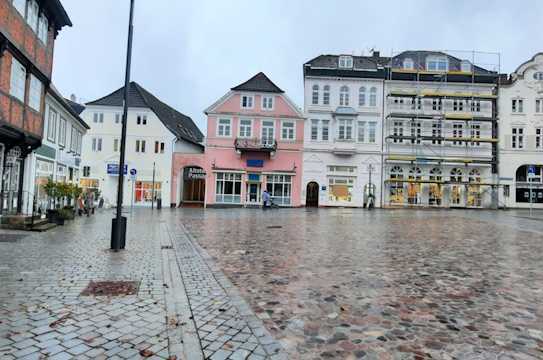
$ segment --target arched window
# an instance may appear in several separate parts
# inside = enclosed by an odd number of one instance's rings
[[[390,171],[390,178],[393,179],[402,179],[403,177],[403,169],[399,166],[394,166]]]
[[[481,183],[481,175],[479,170],[477,169],[472,169],[469,173],[469,182]]]
[[[370,106],[374,107],[377,106],[377,89],[376,87],[372,87],[370,90],[370,94],[369,105]]]
[[[363,86],[359,88],[359,106],[365,106],[366,104],[366,88]]]
[[[422,176],[422,172],[420,168],[418,167],[411,167],[409,171],[409,179],[413,179],[420,180]]]
[[[429,179],[433,181],[441,181],[442,177],[442,171],[438,168],[434,168],[430,170],[429,175],[430,173]]]
[[[323,88],[323,104],[325,105],[329,105],[330,101],[330,87],[329,85],[325,85]]]
[[[342,86],[340,89],[340,106],[349,106],[349,88],[346,86]]]
[[[462,170],[458,168],[453,168],[450,173],[450,181],[453,182],[462,182]]]
[[[405,58],[403,62],[403,68],[407,70],[413,70],[414,68],[414,63],[412,59],[410,58]]]
[[[319,99],[319,85],[314,84],[312,88],[312,104],[314,105],[318,105]]]

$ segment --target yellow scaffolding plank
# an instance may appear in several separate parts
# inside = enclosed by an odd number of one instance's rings
[[[390,161],[418,161],[416,160],[423,161],[432,162],[459,163],[463,163],[467,164],[477,162],[477,160],[464,158],[418,158],[415,156],[392,155],[391,155],[384,160]]]
[[[397,155],[399,156],[392,155],[387,158],[387,160],[405,161],[416,161],[417,158],[414,156],[405,156]]]
[[[462,113],[446,113],[445,116],[446,119],[455,120],[469,120],[473,119],[473,115],[472,114]]]
[[[435,180],[409,179],[387,179],[383,182],[388,183],[426,183],[439,184],[443,184],[446,182],[442,181]]]
[[[491,99],[496,99],[497,97],[496,95],[486,94],[464,93],[453,93],[433,91],[421,91],[420,96],[435,97],[440,97],[463,98],[469,98],[474,97],[472,98]]]
[[[473,142],[479,142],[492,143],[496,143],[500,140],[492,138],[482,138],[464,137],[446,137],[442,140],[447,141],[454,141]]]

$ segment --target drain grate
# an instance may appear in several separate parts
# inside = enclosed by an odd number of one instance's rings
[[[267,226],[268,229],[278,229],[283,227],[279,225],[273,225],[271,226]]]
[[[85,289],[81,292],[80,296],[111,296],[134,295],[138,293],[140,281],[99,281],[97,282],[91,281]]]
[[[163,245],[162,244],[161,249],[173,249],[173,246],[171,245]]]
[[[14,243],[26,237],[26,235],[16,234],[0,234],[0,243]]]

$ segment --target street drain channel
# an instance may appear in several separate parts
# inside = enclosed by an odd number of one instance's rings
[[[137,294],[139,289],[140,281],[91,281],[85,289],[81,292],[80,296],[112,296],[133,295]]]
[[[279,225],[270,225],[272,226],[267,226],[268,229],[278,229],[283,227]]]
[[[26,235],[16,234],[0,234],[0,243],[13,243],[17,242],[22,239],[26,237]]]

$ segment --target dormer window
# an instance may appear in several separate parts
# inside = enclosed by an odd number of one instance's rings
[[[413,70],[414,68],[414,63],[412,59],[410,58],[405,58],[403,62],[403,69],[409,70]]]
[[[254,100],[253,96],[249,95],[242,95],[241,98],[241,107],[246,109],[250,109],[253,108],[253,104]]]
[[[543,80],[543,72],[535,72],[533,76],[534,79],[537,80]]]
[[[352,56],[340,56],[339,59],[339,68],[342,68],[349,69],[353,68],[353,60]]]
[[[442,56],[429,56],[426,61],[426,69],[429,71],[448,71],[449,66],[447,58]]]
[[[462,60],[460,66],[461,73],[462,72],[470,72],[472,71],[472,67],[471,63],[467,60]]]

